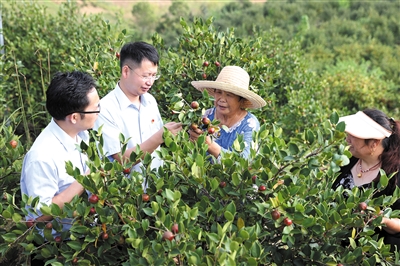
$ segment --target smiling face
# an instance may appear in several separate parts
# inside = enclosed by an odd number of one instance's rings
[[[214,94],[214,99],[215,97],[214,104],[219,114],[224,115],[230,115],[238,113],[241,111],[241,107],[242,99],[241,97],[232,93],[223,91],[224,90],[215,89]]]
[[[370,155],[376,148],[376,145],[375,140],[367,140],[359,138],[356,137],[348,133],[347,132],[346,140],[349,146],[350,146],[349,150],[352,154],[354,156],[358,158],[363,158]]]
[[[146,59],[144,59],[141,64],[136,66],[132,63],[127,62],[122,68],[122,74],[120,82],[120,86],[122,90],[129,99],[133,102],[138,100],[140,96],[148,92],[155,81],[154,77],[157,75],[158,66]],[[152,76],[154,78],[148,78]]]

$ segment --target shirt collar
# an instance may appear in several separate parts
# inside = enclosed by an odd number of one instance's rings
[[[50,124],[49,123],[50,130],[54,135],[60,142],[68,152],[72,152],[72,151],[76,150],[76,144],[80,145],[80,144],[82,140],[80,136],[76,136],[76,141],[72,138],[61,128],[58,125],[54,120],[52,117]]]
[[[116,98],[119,103],[121,110],[127,108],[132,105],[132,104],[128,98],[122,90],[119,85],[119,82],[116,86],[115,90],[115,94]],[[146,92],[145,94],[141,95],[140,98],[140,102],[145,108],[148,104],[148,97]]]

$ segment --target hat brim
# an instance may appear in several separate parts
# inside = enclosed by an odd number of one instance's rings
[[[360,111],[355,114],[347,116],[341,117],[338,122],[345,121],[346,126],[344,131],[358,138],[363,139],[383,139],[390,136],[392,133],[384,128],[364,113],[364,112]]]
[[[191,84],[197,89],[202,92],[206,89],[209,95],[214,96],[214,90],[217,89],[229,92],[242,97],[246,100],[243,106],[245,108],[254,109],[258,109],[265,106],[266,104],[265,100],[255,93],[251,91],[229,84],[223,82],[211,81],[192,81]]]

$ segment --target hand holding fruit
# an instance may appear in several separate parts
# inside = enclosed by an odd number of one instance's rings
[[[169,122],[165,124],[164,127],[166,127],[173,135],[177,135],[180,130],[181,132],[182,128],[182,123],[178,122]]]

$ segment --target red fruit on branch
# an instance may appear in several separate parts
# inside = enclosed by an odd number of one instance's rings
[[[96,214],[96,211],[94,207],[91,207],[90,210],[90,214],[92,214],[92,215]]]
[[[217,60],[215,63],[216,67],[220,67],[220,64]]]
[[[225,181],[221,181],[219,185],[221,188],[225,188],[226,186],[226,182]]]
[[[199,108],[199,103],[197,101],[193,101],[190,106],[192,107],[190,108],[197,109]]]
[[[257,176],[255,175],[252,176],[252,181],[255,182],[257,178]]]
[[[96,204],[97,203],[99,199],[97,195],[96,194],[92,194],[89,198],[89,202],[93,204]]]
[[[210,124],[210,119],[206,117],[203,117],[202,120],[202,124],[207,126],[208,125]]]
[[[28,219],[30,220],[26,221],[26,226],[29,228],[33,226],[34,224],[34,220],[32,219]]]
[[[286,226],[288,226],[292,225],[292,220],[286,217],[283,221]]]
[[[171,230],[174,234],[178,233],[179,229],[178,231],[178,224],[176,223],[174,223],[171,229]]]
[[[207,132],[209,133],[207,134],[214,134],[215,132],[215,128],[213,127],[209,127]]]
[[[131,169],[129,168],[127,168],[123,170],[123,173],[126,174],[130,174]]]
[[[360,203],[359,204],[359,209],[363,211],[367,209],[367,203],[363,202],[362,202]]]
[[[54,238],[55,242],[60,243],[62,240],[61,236],[57,236]]]
[[[198,129],[198,125],[196,123],[192,123],[190,126],[190,128],[194,131],[196,131]]]
[[[16,148],[18,144],[16,140],[11,140],[10,143],[11,146],[14,150]]]
[[[102,238],[103,240],[107,240],[109,237],[108,233],[102,233]]]
[[[203,73],[202,75],[203,79],[206,79],[207,77],[206,73]]]
[[[116,56],[119,60],[120,58],[120,53],[116,52]]]
[[[167,240],[172,241],[174,239],[175,235],[170,231],[165,231],[162,237],[164,239],[162,240]]]
[[[272,211],[271,215],[273,220],[278,220],[280,218],[280,214],[279,211],[275,210],[273,211]]]
[[[206,60],[203,64],[204,67],[208,67],[209,66],[209,62],[207,61]]]
[[[260,185],[258,190],[261,191],[265,191],[266,189],[267,188],[263,185]]]
[[[142,194],[142,199],[144,202],[148,202],[150,198],[151,197],[147,194]]]

